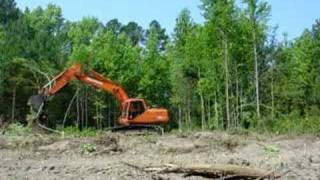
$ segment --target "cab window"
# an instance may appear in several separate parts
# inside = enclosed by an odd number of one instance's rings
[[[142,114],[145,110],[145,109],[144,105],[142,101],[132,101],[130,105],[129,112],[129,119],[133,119],[137,117],[138,115]]]
[[[123,110],[122,111],[122,117],[125,118],[127,117],[128,113],[128,109],[129,103],[125,103],[124,106]]]

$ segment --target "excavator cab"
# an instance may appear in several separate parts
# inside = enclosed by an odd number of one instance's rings
[[[166,109],[160,108],[150,108],[148,107],[146,102],[142,99],[137,99],[131,98],[123,102],[122,107],[122,111],[121,116],[119,120],[120,124],[127,125],[142,125],[161,124],[165,124],[167,123],[169,119],[168,112]]]
[[[128,115],[129,120],[135,119],[138,116],[145,112],[146,106],[145,108],[145,104],[143,100],[134,100],[129,103],[128,113],[129,117]]]
[[[130,100],[126,100],[123,104],[122,116],[121,118],[129,120],[129,121],[134,119],[138,116],[144,113],[147,108],[145,103],[144,100],[140,99],[128,99]]]

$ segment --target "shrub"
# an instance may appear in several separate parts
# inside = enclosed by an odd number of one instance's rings
[[[96,146],[92,144],[88,144],[90,143],[86,144],[83,144],[81,147],[81,151],[83,154],[87,154],[87,155],[91,153],[96,151]]]
[[[26,136],[32,133],[32,129],[29,127],[23,125],[19,123],[12,123],[14,124],[10,124],[5,133],[7,137],[8,136],[15,137],[22,136]]]
[[[74,126],[70,126],[68,127],[62,128],[58,128],[60,132],[61,131],[62,131],[65,137],[91,137],[96,136],[98,132],[96,132],[98,131],[92,128],[89,128],[83,129],[81,132],[78,127]]]
[[[290,134],[319,134],[320,132],[320,118],[316,116],[312,117],[300,118],[293,118],[287,117],[282,119],[278,119],[272,122],[271,128],[272,132],[276,133],[285,134],[289,133]]]

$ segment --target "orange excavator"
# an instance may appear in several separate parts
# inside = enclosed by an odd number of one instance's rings
[[[33,110],[37,112],[37,119],[41,119],[46,118],[46,114],[43,112],[43,108],[46,102],[50,100],[52,96],[56,94],[72,80],[76,79],[95,88],[103,90],[114,95],[118,101],[121,112],[121,116],[119,117],[118,122],[122,127],[127,127],[139,125],[163,125],[168,123],[169,119],[168,110],[163,108],[150,108],[146,103],[144,99],[133,98],[129,98],[127,94],[123,88],[109,79],[104,77],[100,74],[92,70],[85,74],[81,64],[74,64],[66,70],[59,74],[40,90],[38,95],[30,96],[29,103]]]

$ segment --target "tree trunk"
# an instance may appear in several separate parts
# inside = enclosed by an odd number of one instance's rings
[[[108,103],[108,128],[112,127],[111,126],[111,108],[112,104],[109,100]]]
[[[215,122],[216,128],[219,128],[219,114],[218,109],[217,96],[215,96],[215,102],[214,106],[215,112]]]
[[[88,87],[86,87],[85,92],[85,127],[87,130],[88,126]]]
[[[187,102],[187,112],[188,126],[189,132],[191,129],[191,99],[190,101],[191,98],[189,93],[189,96],[187,100],[188,104]]]
[[[259,87],[259,73],[258,68],[257,51],[256,42],[256,38],[255,27],[252,33],[253,37],[253,49],[254,57],[254,61],[255,67],[254,65],[255,71],[255,82],[256,98],[256,109],[257,117],[260,118],[260,104]]]
[[[78,88],[75,94],[72,98],[71,101],[70,101],[64,116],[63,122],[62,126],[63,124],[63,129],[65,127],[65,123],[67,119],[67,117],[71,109],[72,105],[77,97],[78,97],[79,90]]]
[[[1,68],[0,69],[0,101],[2,104],[3,100],[4,97],[3,96],[3,92],[4,86],[3,88],[4,84],[3,83],[4,75]],[[0,63],[3,63],[1,61],[0,59]]]
[[[263,178],[266,176],[269,177],[274,177],[274,175],[272,171],[266,171],[264,170],[251,167],[244,167],[236,165],[226,165],[220,164],[222,165],[198,164],[190,164],[192,165],[179,166],[171,168],[173,169],[167,168],[169,169],[164,170],[164,172],[181,173],[205,175],[203,176],[211,174],[213,179],[214,177],[218,179],[219,175],[228,175],[232,176],[236,179],[237,176],[239,179],[246,178],[252,179]],[[219,178],[223,179],[223,176]]]
[[[204,94],[200,93],[201,108],[201,119],[202,131],[206,130],[205,129],[205,116],[204,101],[203,95]]]
[[[162,166],[151,166],[143,167],[131,164],[126,163],[126,165],[133,167],[146,172],[151,173],[151,172],[160,174],[160,173],[164,174],[169,173],[175,173],[189,175],[195,175],[213,179],[276,179],[282,176],[273,171],[269,171],[252,167],[244,167],[236,165],[213,164],[193,164],[180,166],[171,164],[166,165]]]
[[[118,104],[117,105],[116,101],[112,101],[113,110],[112,115],[113,113],[113,119],[114,125],[113,123],[114,126],[118,123],[117,120],[118,117],[116,115],[118,114],[115,112],[118,112],[118,108],[117,110]],[[122,113],[121,110],[120,113]]]
[[[235,127],[238,127],[239,121],[239,113],[240,115],[239,110],[239,103],[240,105],[239,101],[240,102],[239,98],[240,100],[239,96],[240,98],[239,91],[239,81],[237,67],[236,68],[236,107],[235,112],[236,110],[235,123]]]
[[[16,85],[13,89],[12,96],[12,108],[11,117],[11,121],[14,122],[15,120],[15,114],[16,100]]]
[[[240,98],[239,96],[240,100],[239,99],[240,103],[239,106],[240,104],[240,113],[239,117],[240,115],[239,119],[240,117],[239,124],[240,125],[241,125],[243,118],[243,105],[242,107],[243,101],[243,97],[242,99],[243,93],[243,89],[241,85],[240,88]]]
[[[200,94],[199,92],[200,97],[201,109],[201,123],[202,131],[204,131],[205,127],[205,107],[204,102],[205,104],[203,95],[202,90],[203,89],[200,89]],[[198,77],[200,80],[201,76],[201,72],[199,67],[198,69]]]
[[[229,101],[229,77],[228,60],[228,42],[227,37],[224,37],[224,42],[223,40],[224,46],[224,57],[225,79],[225,93],[226,113],[227,122],[226,127],[228,129],[230,125],[230,118]]]
[[[181,105],[179,104],[178,108],[178,112],[179,126],[179,131],[182,132],[182,118]]]
[[[189,101],[187,97],[188,97],[188,95],[184,98],[186,98],[185,101],[186,105],[185,103],[184,114],[184,118],[183,118],[185,122],[185,128],[186,130],[190,130],[189,117]]]
[[[80,104],[81,109],[80,107],[81,116],[81,120],[80,123],[81,121],[80,127],[80,131],[84,130],[83,129],[84,123],[85,114],[84,107],[85,109],[84,104],[84,96],[83,98],[84,93],[82,91],[81,95]]]
[[[98,110],[98,106],[96,103],[95,108],[96,112],[95,113],[96,127],[98,130],[99,128],[99,121],[98,123],[99,119],[99,114]]]
[[[211,105],[210,100],[208,97],[207,106],[207,122],[210,122],[210,126],[212,126],[211,117]]]
[[[271,82],[271,94],[272,108],[272,120],[274,120],[275,113],[274,108],[274,85],[273,72],[273,68],[272,70],[271,79],[272,77]]]
[[[77,113],[77,122],[76,123],[79,129],[80,119],[80,114],[79,101],[79,94],[78,92],[76,101]]]
[[[184,113],[185,118],[184,116],[185,122],[185,130],[189,130],[188,116],[187,108]]]

